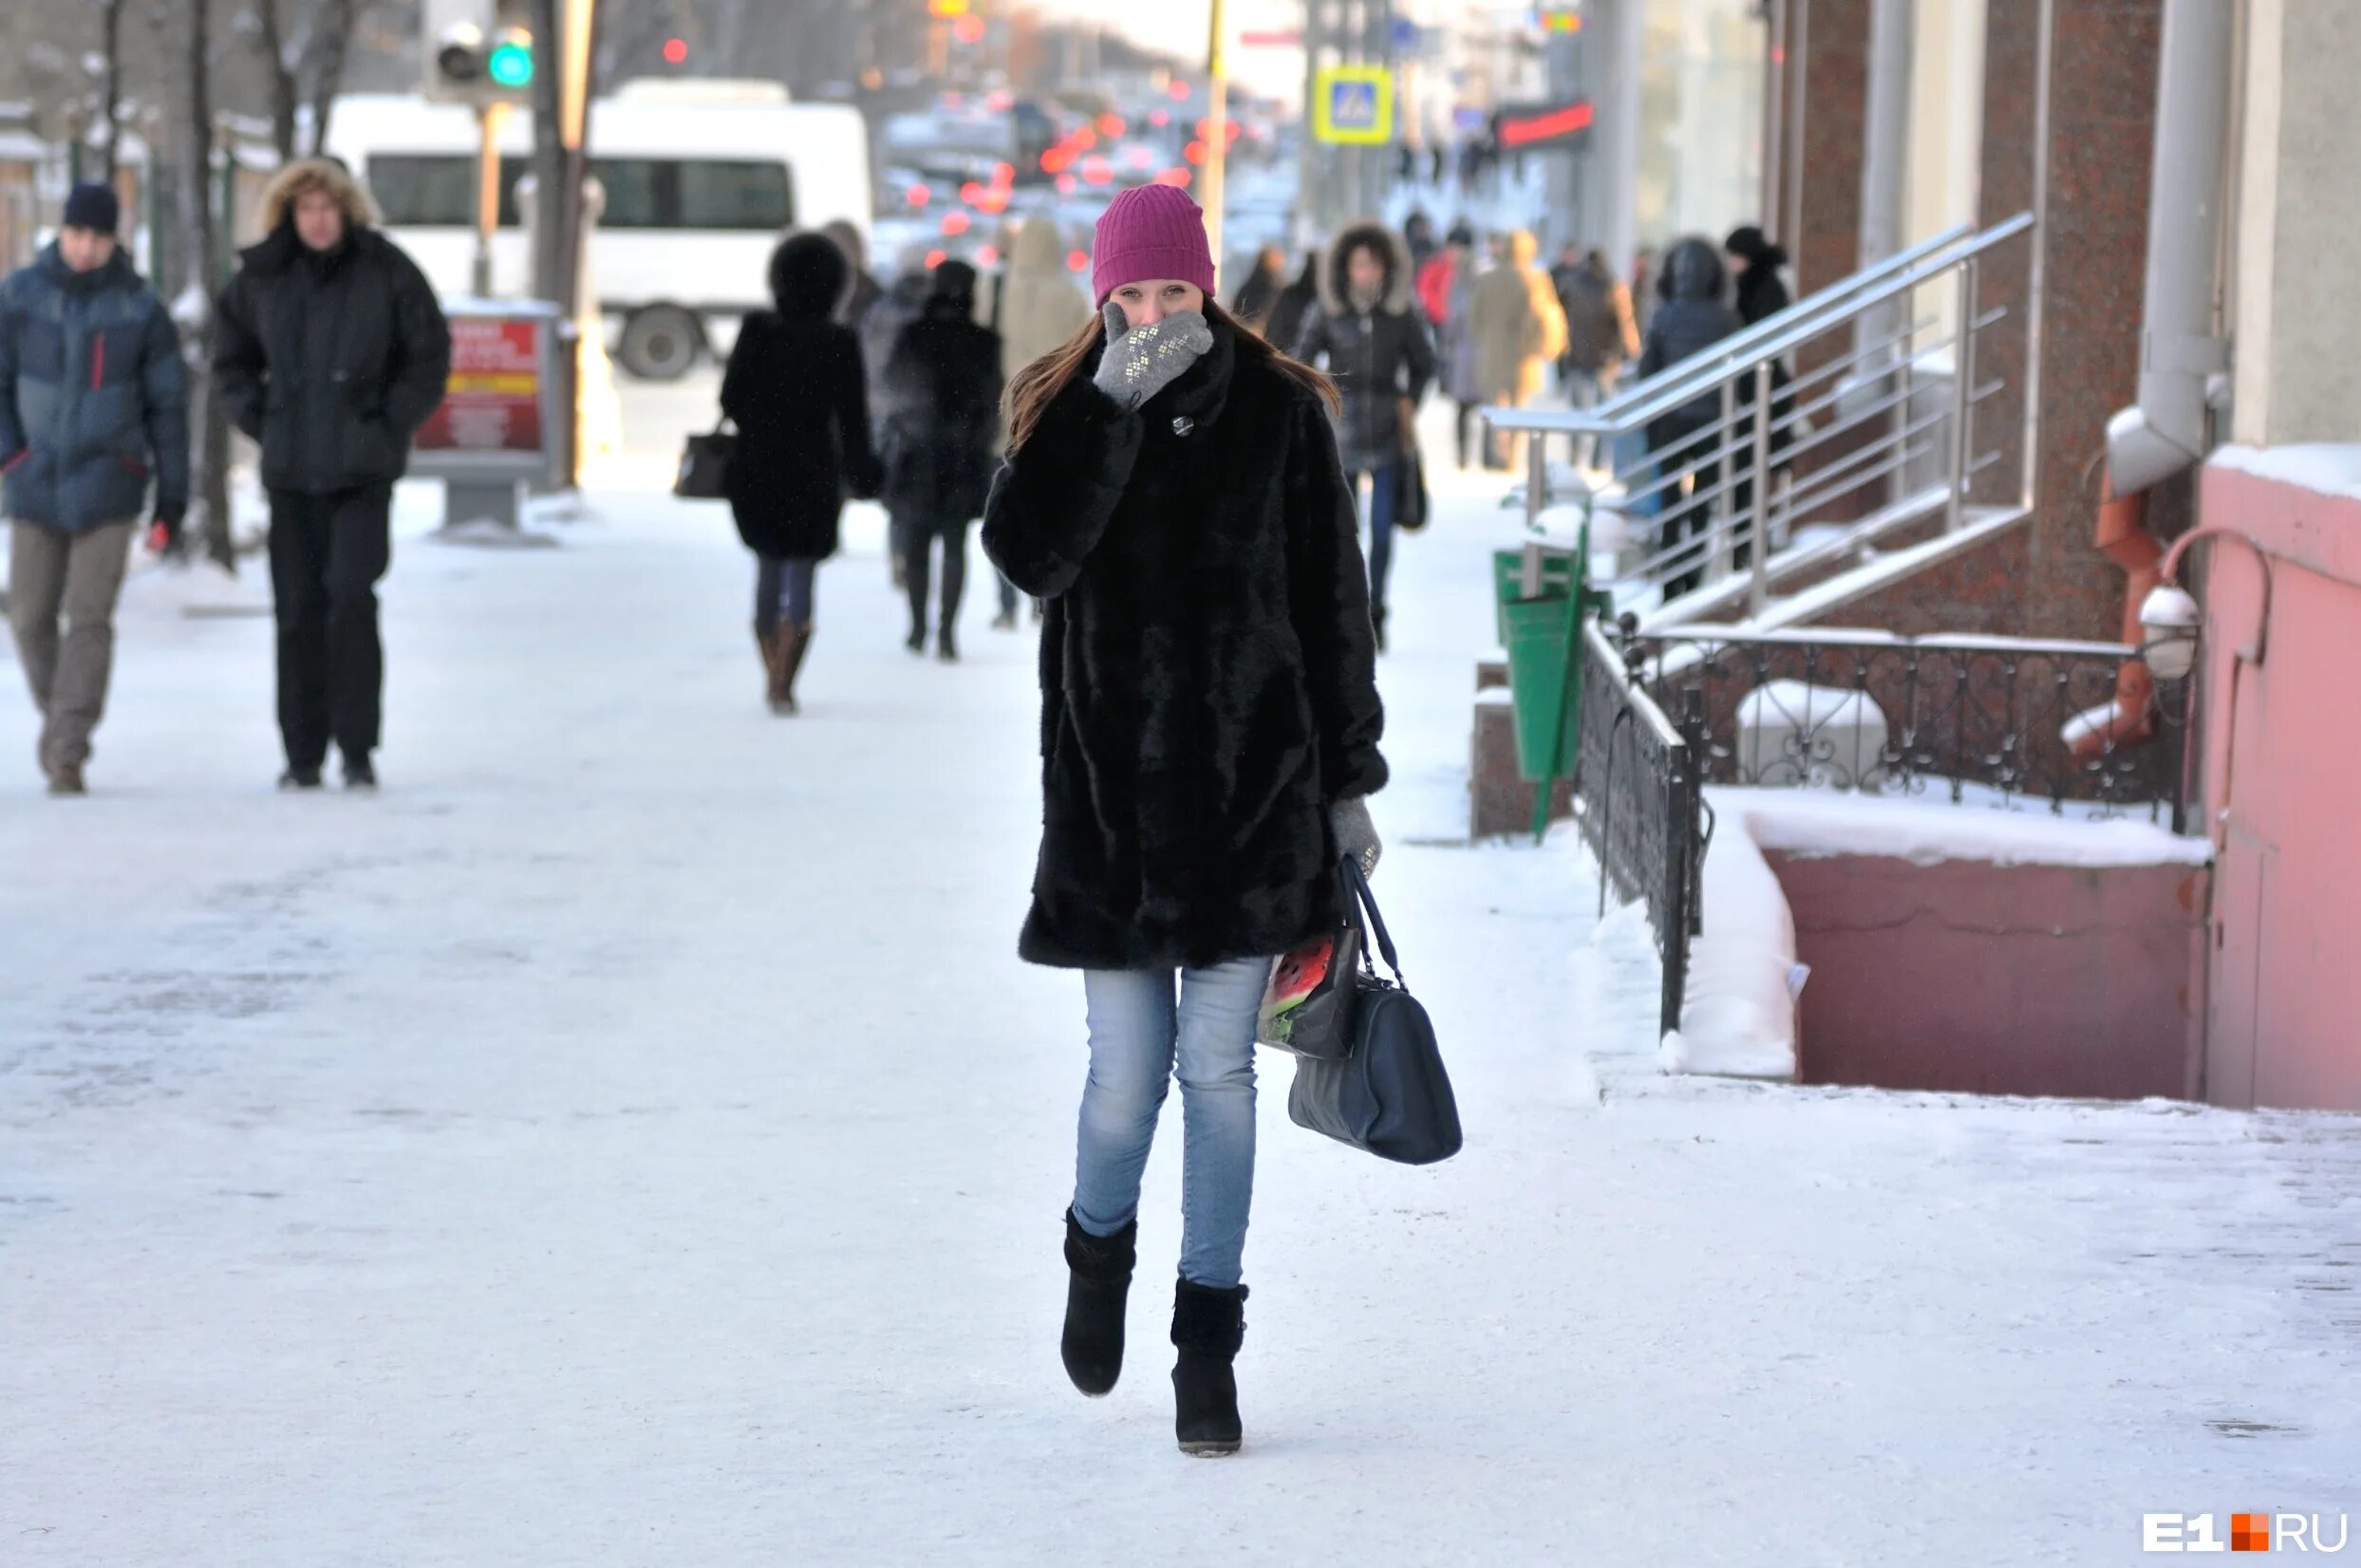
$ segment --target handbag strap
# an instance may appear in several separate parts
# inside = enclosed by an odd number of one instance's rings
[[[1407,985],[1396,949],[1365,876],[1356,859],[1349,855],[1341,858],[1340,863],[1354,918],[1358,921],[1365,920],[1364,929],[1371,935],[1396,982]]]

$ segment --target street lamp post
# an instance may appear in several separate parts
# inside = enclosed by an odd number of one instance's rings
[[[1223,244],[1225,179],[1227,143],[1226,15],[1225,0],[1210,0],[1208,58],[1208,119],[1201,204],[1205,213],[1208,238],[1218,284],[1225,256]]]

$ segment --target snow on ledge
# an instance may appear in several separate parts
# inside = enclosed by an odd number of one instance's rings
[[[2043,804],[2020,801],[2014,811],[1969,802],[1954,806],[1946,797],[1897,797],[1796,790],[1716,789],[1707,791],[1720,820],[1715,836],[1740,825],[1757,848],[1805,857],[1857,855],[1903,859],[1921,866],[1955,861],[2091,868],[2208,864],[2213,852],[2207,840],[2180,835],[2143,820],[2100,820],[2051,813]]]
[[[1720,797],[1731,792],[1712,792],[1717,822],[1701,868],[1702,931],[1691,943],[1680,1029],[1663,1036],[1658,1061],[1664,1072],[1792,1080],[1796,1071],[1796,997],[1801,983],[1792,917],[1783,889],[1753,840],[1742,810],[1734,810]]]
[[[1792,1080],[1796,1070],[1797,1000],[1808,975],[1797,958],[1792,913],[1764,850],[1814,858],[1843,854],[1898,858],[1922,866],[1956,860],[2089,868],[2207,864],[2212,854],[2207,841],[2180,836],[2146,822],[2053,815],[2037,803],[2001,809],[1988,796],[1962,803],[1802,789],[1716,787],[1707,791],[1715,825],[1701,870],[1703,928],[1691,944],[1681,1029],[1662,1037],[1658,1063],[1663,1072]]]
[[[2209,457],[2209,465],[2231,469],[2336,497],[2361,500],[2361,443],[2295,443],[2277,446],[2224,445]]]

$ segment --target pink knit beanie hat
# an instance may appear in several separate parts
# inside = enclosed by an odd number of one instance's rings
[[[1102,306],[1117,288],[1146,279],[1173,278],[1193,284],[1211,294],[1216,274],[1200,208],[1181,188],[1159,183],[1135,186],[1117,195],[1096,221],[1094,247],[1093,284],[1096,302]]]

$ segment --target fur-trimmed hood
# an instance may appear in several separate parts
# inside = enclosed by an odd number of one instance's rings
[[[344,165],[327,158],[301,159],[282,167],[267,185],[258,209],[259,231],[267,237],[290,220],[295,202],[304,193],[322,189],[339,204],[348,230],[373,226],[381,220],[372,199]]]
[[[1407,244],[1399,234],[1379,222],[1365,220],[1348,224],[1337,233],[1323,254],[1317,277],[1321,309],[1333,319],[1349,314],[1346,259],[1352,251],[1366,246],[1375,250],[1386,266],[1386,279],[1380,298],[1380,308],[1395,314],[1410,309],[1413,302],[1413,267]]]

